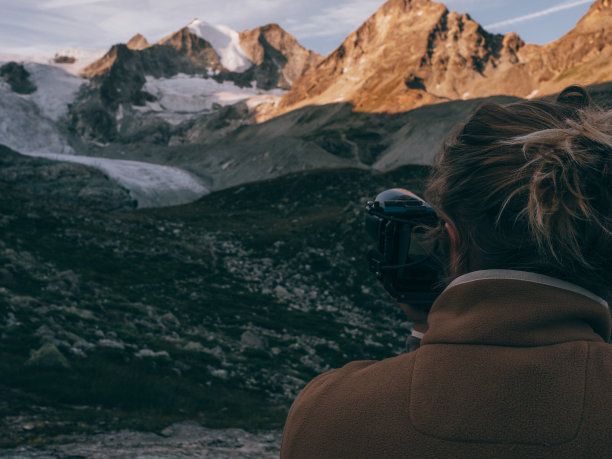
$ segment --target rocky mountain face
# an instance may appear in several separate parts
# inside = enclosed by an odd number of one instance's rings
[[[275,114],[286,112],[305,105],[333,103],[339,100],[350,103],[359,111],[400,112],[424,105],[450,99],[464,99],[502,94],[523,97],[552,93],[571,83],[590,84],[603,82],[612,78],[612,65],[608,64],[612,43],[612,8],[609,0],[597,0],[586,15],[571,32],[553,43],[543,46],[527,45],[514,33],[502,35],[488,33],[467,15],[450,12],[443,4],[425,0],[389,0],[358,29],[347,37],[341,46],[296,81],[289,93],[283,97]]]
[[[170,77],[180,73],[194,74],[200,72],[207,76],[209,71],[221,71],[221,67],[218,56],[210,44],[191,33],[188,29],[184,28],[171,36],[164,39],[154,46],[147,46],[136,36],[131,39],[128,45],[123,44],[115,45],[110,49],[104,57],[84,69],[83,76],[90,78],[98,77],[102,80],[112,79],[114,73],[124,73],[132,69],[135,74],[142,77],[149,75],[156,77]]]
[[[114,45],[103,58],[87,67],[83,72],[83,77],[92,78],[108,74],[117,61],[134,59],[136,55],[121,53],[120,49],[124,46],[133,51],[141,51],[153,48],[157,52],[143,55],[146,60],[153,61],[152,67],[143,69],[144,73],[156,77],[161,74],[173,76],[178,73],[197,74],[205,76],[214,75],[217,80],[232,80],[244,85],[249,85],[255,80],[257,87],[266,89],[275,88],[289,89],[293,81],[303,73],[322,59],[320,55],[304,48],[295,38],[275,23],[239,33],[240,45],[253,65],[239,76],[222,65],[221,57],[210,42],[196,34],[190,27],[186,27],[164,38],[152,46],[141,33],[136,35],[125,45]],[[173,48],[176,52],[170,62],[161,57],[165,54],[158,50],[164,46]],[[160,60],[157,71],[154,62],[156,58]]]
[[[248,58],[254,63],[256,79],[269,87],[278,87],[284,89],[290,89],[294,81],[306,71],[313,67],[322,60],[322,56],[301,46],[294,37],[276,24],[268,24],[268,25],[250,30],[246,30],[240,33],[240,43]]]
[[[144,36],[140,34],[137,34],[131,38],[126,45],[129,49],[136,50],[142,50],[147,48],[151,46]]]
[[[558,92],[570,84],[579,84],[583,85],[606,82],[612,80],[612,0],[597,0],[592,5],[587,13],[577,24],[575,28],[556,41],[540,47],[533,45],[527,45],[519,52],[519,57],[526,65],[527,71],[532,77],[532,84],[534,88],[540,95]],[[516,71],[514,75],[508,75],[508,78],[513,78],[521,72]]]
[[[197,34],[193,27],[188,26],[162,39],[154,44],[149,44],[141,34],[136,35],[126,44],[115,45],[100,59],[84,69],[83,76],[91,79],[91,83],[71,109],[72,129],[85,139],[97,141],[112,141],[122,136],[117,121],[117,112],[121,105],[139,107],[158,99],[143,88],[148,78],[171,78],[181,74],[212,80],[218,83],[230,82],[238,87],[249,88],[253,85],[260,90],[288,89],[296,78],[319,61],[321,56],[304,48],[289,34],[276,24],[266,26],[240,33],[240,45],[251,62],[246,70],[235,71],[224,66],[222,61],[225,57],[212,43]],[[153,120],[152,130],[168,131],[157,120]],[[196,25],[204,24],[199,21]]]

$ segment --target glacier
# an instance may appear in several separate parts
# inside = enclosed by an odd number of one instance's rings
[[[51,153],[39,152],[29,152],[24,154],[31,156],[86,165],[100,170],[129,191],[131,196],[137,201],[139,208],[178,205],[194,201],[210,192],[200,181],[197,177],[184,170],[179,168],[136,161]]]
[[[32,94],[24,95],[14,93],[6,82],[0,80],[0,143],[24,155],[82,164],[96,168],[128,190],[140,207],[152,207],[178,205],[193,201],[210,192],[197,177],[179,168],[142,162],[83,156],[76,155],[57,123],[67,115],[68,105],[73,102],[80,87],[86,81],[57,68],[47,65],[32,63],[24,63],[38,89]]]

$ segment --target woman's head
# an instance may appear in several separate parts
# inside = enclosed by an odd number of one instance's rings
[[[528,270],[556,276],[578,284],[607,296],[612,284],[612,112],[591,109],[589,95],[581,87],[569,87],[554,101],[523,101],[507,105],[485,104],[452,135],[434,166],[425,197],[456,230],[458,236],[455,249],[455,275],[479,269],[499,268]],[[444,238],[442,226],[434,230],[433,238]]]

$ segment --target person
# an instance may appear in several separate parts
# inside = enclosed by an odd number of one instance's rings
[[[580,87],[568,87],[554,100],[526,100],[506,105],[484,104],[448,139],[433,168],[424,196],[442,220],[429,234],[446,261],[448,285],[437,298],[420,327],[426,329],[419,349],[380,361],[356,361],[318,376],[305,387],[291,407],[284,429],[281,450],[281,458],[385,458],[404,457],[427,458],[582,458],[612,457],[612,369],[611,322],[608,304],[612,288],[612,112],[593,107],[586,91]],[[416,309],[404,304],[407,314],[421,314]]]

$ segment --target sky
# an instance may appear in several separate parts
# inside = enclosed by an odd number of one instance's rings
[[[270,23],[276,23],[295,36],[302,45],[325,56],[339,46],[347,35],[356,29],[383,4],[383,0],[0,0],[0,52],[25,54],[58,52],[66,48],[76,47],[106,50],[115,43],[125,43],[136,33],[142,33],[149,42],[154,42],[186,25],[196,18],[214,24],[226,25],[238,31],[250,29]],[[595,0],[444,0],[450,10],[468,14],[490,32],[498,33],[517,32],[525,42],[543,44],[553,41],[572,29]]]

